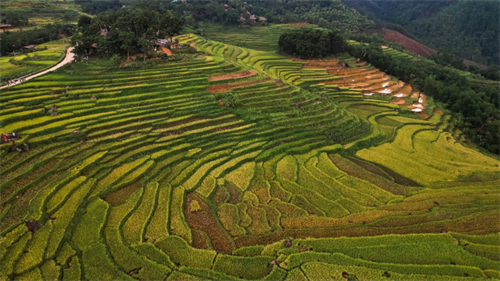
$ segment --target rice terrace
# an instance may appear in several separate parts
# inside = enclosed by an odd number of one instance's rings
[[[370,44],[351,38],[345,43],[360,50],[322,58],[306,58],[277,51],[287,31],[304,30],[309,24],[282,24],[245,27],[205,24],[204,33],[182,32],[168,40],[190,52],[184,52],[163,46],[150,53],[165,53],[163,59],[131,49],[117,64],[110,63],[110,55],[75,56],[75,61],[47,74],[1,90],[0,128],[2,132],[0,172],[0,280],[500,280],[500,224],[499,157],[492,149],[488,151],[459,127],[465,118],[455,112],[453,103],[440,101],[431,86],[440,78],[430,74],[425,87],[417,87],[413,76],[401,70],[402,75],[384,72],[371,52],[396,60],[429,63],[427,59],[389,44],[369,49]],[[492,81],[461,70],[449,69],[473,85],[490,85]]]

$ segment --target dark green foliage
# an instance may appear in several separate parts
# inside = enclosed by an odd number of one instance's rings
[[[2,56],[7,55],[12,52],[17,52],[21,50],[24,46],[33,44],[37,45],[46,42],[58,39],[63,35],[66,36],[72,35],[75,29],[75,26],[71,24],[65,24],[58,23],[54,24],[48,24],[40,28],[33,29],[29,30],[17,31],[13,32],[7,31],[0,33],[0,38],[1,42],[0,47],[0,53]]]
[[[370,0],[343,0],[344,3],[355,8],[362,13],[368,15],[386,28],[395,30],[420,41],[436,49],[443,49],[457,56],[484,64],[497,64],[499,60],[499,8],[498,1],[404,1],[392,0],[388,1]]]
[[[318,24],[321,19],[327,22],[329,28],[337,28],[343,30],[364,30],[374,26],[374,22],[363,16],[354,9],[346,7],[341,1],[315,1],[311,0],[301,1],[260,1],[252,0],[248,1],[236,0],[229,2],[189,1],[184,2],[180,1],[163,1],[162,6],[170,10],[175,11],[176,15],[180,17],[189,14],[197,21],[212,22],[228,25],[235,25],[240,23],[240,14],[246,21],[250,16],[244,12],[247,11],[258,18],[256,24],[265,25],[269,23],[279,24],[284,23],[307,22],[313,24]],[[252,20],[248,20],[243,24],[254,24]],[[260,21],[259,17],[265,17],[266,21]],[[223,8],[225,3],[229,3],[229,7]]]
[[[32,14],[32,10],[3,10],[2,12],[2,16],[1,23],[4,24],[10,24],[15,27],[20,26],[27,26],[29,23],[29,18]]]
[[[451,66],[460,70],[465,70],[466,66],[461,58],[458,57],[445,51],[442,51],[432,55],[428,57],[433,60],[437,63],[444,66]]]
[[[75,4],[81,5],[82,9],[85,13],[93,14],[93,15],[106,11],[110,9],[116,10],[122,7],[122,5],[119,0],[99,1],[78,0],[74,0]]]
[[[71,43],[75,48],[74,52],[79,55],[83,55],[95,53],[101,56],[107,54],[126,53],[128,54],[136,49],[142,48],[143,53],[149,53],[153,49],[156,39],[175,35],[181,32],[182,26],[182,21],[169,11],[145,2],[140,2],[134,6],[121,9],[117,11],[111,10],[102,13],[91,19],[90,24],[87,18],[80,19],[79,24],[82,33],[71,37]],[[96,49],[92,51],[92,44],[96,44]]]
[[[278,43],[280,51],[302,58],[322,58],[327,56],[339,54],[347,51],[347,44],[339,31],[334,31],[321,28],[305,28],[293,29],[284,32],[280,37]]]

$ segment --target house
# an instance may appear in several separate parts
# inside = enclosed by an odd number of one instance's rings
[[[0,24],[0,29],[7,29],[12,27],[12,25],[8,24]]]
[[[260,22],[264,22],[268,20],[264,17],[258,17],[258,21]]]
[[[34,45],[28,45],[23,47],[26,49],[32,49],[36,46]]]
[[[108,32],[108,30],[106,29],[101,29],[100,31],[100,35],[107,36]]]
[[[228,4],[224,4],[224,7],[227,8],[230,6]]]

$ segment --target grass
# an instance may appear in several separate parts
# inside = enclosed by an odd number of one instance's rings
[[[499,161],[462,145],[449,115],[433,115],[424,120],[416,116],[398,115],[388,98],[367,98],[335,72],[336,63],[296,61],[276,53],[272,42],[287,25],[250,28],[246,37],[236,28],[221,30],[216,26],[208,26],[206,31],[212,40],[187,34],[178,37],[183,42],[195,42],[198,49],[213,56],[159,64],[141,69],[106,68],[100,60],[72,64],[52,73],[2,91],[1,129],[21,134],[30,146],[29,153],[1,153],[1,193],[0,269],[3,279],[38,278],[42,279],[142,280],[267,279],[272,280],[339,279],[342,270],[366,279],[413,279],[478,280],[498,275],[498,169]],[[372,67],[354,63],[354,58],[342,57],[353,65],[349,77],[374,76],[371,87],[381,87],[385,75]],[[210,82],[211,76],[242,72],[249,69],[256,71],[256,76]],[[241,82],[253,84],[212,94],[206,88]],[[228,92],[239,98],[234,108],[218,104]],[[33,219],[45,225],[32,234],[24,224]],[[45,111],[55,104],[62,115],[52,117]],[[217,229],[219,237],[215,237],[208,229]],[[98,95],[98,101],[90,100],[90,95]],[[276,84],[277,77],[285,83]],[[291,247],[284,246],[289,238]]]

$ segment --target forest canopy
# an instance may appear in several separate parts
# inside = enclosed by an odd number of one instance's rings
[[[340,32],[322,28],[317,28],[304,27],[288,30],[281,34],[278,42],[279,50],[290,55],[297,56],[304,59],[317,58],[321,58],[345,52],[347,51],[347,44]]]
[[[83,17],[79,20],[79,25],[81,33],[74,35],[71,40],[72,44],[75,48],[75,54],[84,54],[89,52],[93,45],[96,49],[97,55],[110,54],[128,54],[139,48],[150,50],[154,45],[157,38],[164,38],[175,35],[180,33],[182,29],[182,22],[169,10],[153,7],[143,2],[133,7],[128,7],[117,11],[113,10],[109,10],[99,14],[93,18]]]

